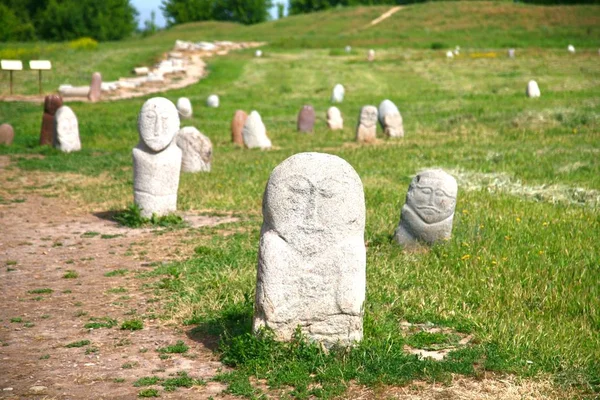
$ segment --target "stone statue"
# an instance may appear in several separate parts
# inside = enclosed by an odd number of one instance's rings
[[[333,106],[328,109],[327,114],[327,124],[330,130],[339,130],[343,129],[343,119],[341,113],[341,112],[337,107]]]
[[[58,95],[49,95],[45,97],[44,106],[44,111],[42,121],[41,131],[40,136],[40,145],[52,145],[54,140],[53,141],[54,131],[54,121],[56,112],[63,104],[62,98]]]
[[[369,143],[370,142],[374,142],[376,138],[377,123],[378,117],[378,112],[376,107],[371,105],[366,106],[362,107],[356,132],[356,141]]]
[[[312,133],[314,129],[314,125],[315,123],[316,117],[314,109],[311,105],[304,105],[300,111],[297,118],[297,128],[298,132],[305,133]]]
[[[273,170],[266,187],[263,199],[263,223],[259,248],[255,312],[253,326],[255,331],[265,326],[271,328],[279,340],[289,340],[298,325],[308,338],[329,347],[337,343],[347,346],[362,339],[363,304],[365,297],[365,285],[366,251],[364,243],[365,205],[362,182],[353,168],[344,160],[336,156],[319,153],[301,153],[288,158]]]
[[[536,81],[531,79],[528,83],[527,87],[526,92],[527,97],[534,98],[540,97],[541,93],[538,85]]]
[[[70,107],[66,106],[61,106],[56,112],[54,120],[54,127],[53,144],[55,148],[67,153],[81,150],[81,144],[79,135],[78,122],[76,115]]]
[[[394,103],[387,99],[380,104],[378,114],[379,121],[386,135],[391,138],[404,137],[403,120],[401,115],[398,109]]]
[[[257,148],[266,149],[271,148],[272,144],[270,139],[268,138],[265,125],[262,121],[260,114],[256,111],[252,111],[246,120],[242,131],[242,135],[245,146],[249,148]]]
[[[192,118],[193,112],[192,105],[188,97],[182,97],[178,99],[177,104],[177,109],[181,120],[182,119],[188,119]]]
[[[430,169],[418,173],[409,186],[405,204],[402,209],[400,222],[394,234],[394,240],[399,244],[409,247],[418,246],[419,242],[430,244],[440,241],[450,239],[457,196],[457,184],[454,178],[441,169]]]
[[[141,213],[143,217],[150,217],[154,214],[161,216],[177,210],[177,193],[181,168],[182,152],[176,144],[174,140],[180,126],[178,112],[174,104],[166,98],[156,97],[150,99],[145,102],[138,116],[138,128],[140,140],[137,146],[133,150],[134,190],[134,202],[142,209]]]
[[[212,144],[209,138],[201,133],[194,127],[186,127],[181,128],[176,138],[176,142],[178,146],[182,151],[182,172],[210,172],[212,160]]]

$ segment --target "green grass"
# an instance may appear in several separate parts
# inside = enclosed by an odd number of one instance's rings
[[[116,213],[113,218],[117,222],[124,226],[132,228],[140,228],[145,226],[166,227],[183,227],[185,224],[182,217],[172,214],[162,216],[158,216],[154,214],[149,218],[143,217],[141,214],[141,209],[135,204],[131,204],[127,209]],[[103,238],[108,238],[120,236],[121,235],[113,235],[110,237],[103,235]]]
[[[210,75],[195,86],[162,94],[173,101],[187,95],[195,106],[195,117],[184,125],[195,125],[213,141],[215,157],[211,174],[181,174],[178,208],[214,215],[235,214],[240,222],[195,229],[184,239],[197,250],[190,259],[152,267],[157,281],[150,296],[167,295],[166,318],[202,339],[219,340],[218,356],[235,370],[220,376],[232,393],[259,397],[261,391],[252,383],[257,377],[297,398],[342,396],[348,381],[373,386],[408,383],[414,380],[446,381],[455,373],[478,377],[489,370],[529,377],[547,373],[560,385],[578,388],[591,399],[600,389],[600,249],[600,77],[596,45],[598,6],[540,7],[505,2],[486,5],[480,19],[467,12],[482,3],[428,3],[409,7],[371,31],[342,34],[347,26],[361,26],[383,10],[361,8],[285,20],[254,27],[210,23],[181,26],[144,41],[102,45],[98,53],[116,57],[137,44],[163,52],[177,39],[225,37],[276,41],[260,60],[245,51],[209,60]],[[263,192],[271,170],[286,158],[301,151],[322,151],[344,157],[361,175],[366,197],[367,289],[363,342],[355,348],[324,353],[298,336],[292,343],[278,344],[266,333],[258,339],[250,334]],[[72,103],[79,119],[83,151],[69,155],[38,146],[40,106],[27,103],[2,103],[0,121],[10,121],[18,132],[13,147],[1,148],[26,173],[39,171],[66,178],[54,186],[98,211],[125,210],[132,201],[131,149],[137,144],[136,118],[144,98],[97,104]],[[410,180],[417,170],[442,166],[459,180],[459,191],[452,240],[422,253],[405,253],[391,242]],[[397,104],[404,117],[406,138],[370,146],[355,146],[353,131],[361,105],[378,104],[387,97]],[[235,109],[259,110],[276,148],[270,151],[241,150],[230,144],[229,124]],[[453,346],[458,339],[451,334],[404,334],[400,322],[426,323],[473,335],[472,343],[450,354],[446,361],[420,360],[403,352],[404,346],[431,349]],[[332,87],[339,81],[346,86],[346,100],[339,105],[345,120],[345,130],[330,133],[324,124]],[[298,135],[295,130],[296,115],[303,104],[312,104],[318,113],[314,135]],[[534,100],[523,97],[528,79],[537,79],[543,96]],[[222,107],[210,110],[201,105],[209,93],[220,94]],[[451,61],[444,58],[442,46],[462,45],[461,56]],[[377,62],[366,63],[363,50],[377,44]],[[523,18],[531,13],[548,19],[525,27]],[[583,50],[571,57],[564,48],[570,41]],[[123,58],[113,67],[116,74],[131,68]],[[517,59],[506,58],[506,46],[517,46]],[[357,53],[346,55],[339,51],[348,42]],[[480,58],[482,51],[495,53],[496,57]],[[107,293],[122,293],[127,289],[115,288]],[[516,20],[513,30],[507,12]],[[423,27],[415,27],[420,17]]]
[[[79,277],[78,273],[75,271],[71,270],[67,270],[67,271],[63,276],[64,279],[75,279]]]
[[[91,322],[89,322],[84,325],[84,328],[89,329],[94,329],[107,328],[109,329],[117,325],[117,320],[113,319],[109,317],[100,317],[102,318],[91,317],[89,321]]]
[[[49,294],[53,293],[53,290],[49,288],[42,288],[38,289],[34,289],[27,292],[30,294]]]
[[[178,341],[175,345],[171,345],[164,347],[158,349],[157,351],[164,354],[180,354],[185,353],[188,351],[189,347],[182,341]]]
[[[91,342],[88,340],[80,340],[82,341],[78,341],[70,343],[64,346],[67,348],[80,348],[89,345]]]
[[[131,331],[144,329],[143,328],[143,322],[140,320],[127,320],[122,323],[121,328],[123,330],[131,330]]]
[[[108,272],[107,272],[103,275],[106,277],[124,276],[130,272],[126,269],[118,269]]]

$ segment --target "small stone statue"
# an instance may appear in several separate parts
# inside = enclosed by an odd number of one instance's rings
[[[236,110],[236,111],[232,120],[231,125],[232,142],[236,145],[243,147],[244,146],[244,142],[242,134],[243,128],[248,117],[245,111],[241,110]]]
[[[541,93],[538,85],[536,81],[534,80],[530,80],[527,86],[526,93],[527,97],[534,98],[540,97]]]
[[[66,106],[62,106],[56,111],[54,123],[54,127],[53,144],[55,148],[67,153],[81,150],[81,144],[79,135],[78,122],[76,115],[70,107]]]
[[[182,119],[188,119],[192,118],[193,112],[192,105],[188,97],[182,97],[178,99],[177,104],[177,109],[181,120]]]
[[[365,206],[363,187],[358,174],[347,162],[336,156],[319,153],[301,153],[288,158],[273,170],[266,187],[263,199],[263,222],[259,247],[256,297],[253,327],[255,331],[265,326],[273,330],[278,340],[290,340],[298,326],[309,339],[320,343],[328,348],[335,344],[347,346],[362,339],[363,304],[365,297],[366,275],[366,251],[364,242]]]
[[[90,88],[88,95],[88,99],[92,102],[96,102],[100,100],[102,94],[101,90],[102,84],[102,78],[100,73],[99,72],[95,72],[92,76]]]
[[[12,144],[14,137],[14,130],[12,126],[9,124],[5,123],[0,125],[0,145],[7,145],[7,146]]]
[[[341,113],[341,112],[337,107],[333,106],[328,109],[327,114],[327,124],[330,130],[339,130],[343,129],[343,119]]]
[[[214,94],[211,94],[207,99],[207,106],[211,108],[218,108],[220,103],[220,101],[218,95]]]
[[[137,146],[133,150],[134,194],[134,201],[141,209],[142,216],[147,218],[155,214],[159,217],[177,210],[177,193],[181,168],[182,152],[176,144],[174,139],[179,130],[180,122],[177,109],[173,103],[166,98],[156,97],[148,100],[144,103],[138,117],[138,128],[140,140]]]
[[[56,112],[63,104],[62,98],[58,95],[49,95],[45,97],[44,106],[44,111],[42,121],[41,131],[40,136],[40,145],[52,145],[54,140],[53,141],[54,131],[54,121]]]
[[[333,89],[331,98],[331,102],[334,103],[339,103],[343,102],[345,94],[345,90],[344,86],[340,84],[336,84]]]
[[[356,132],[356,142],[362,142],[367,143],[374,142],[376,138],[377,123],[378,117],[378,112],[376,107],[371,105],[366,106],[362,107],[360,114]]]
[[[369,62],[373,62],[375,59],[375,50],[371,49],[368,52],[367,58]]]
[[[209,138],[201,133],[194,127],[186,127],[181,128],[176,138],[176,142],[178,146],[182,151],[182,172],[210,172],[212,159],[212,144]]]
[[[266,128],[261,118],[260,114],[256,111],[252,111],[246,120],[242,131],[242,135],[245,146],[249,148],[257,148],[266,149],[271,148],[272,144],[267,135]]]
[[[398,109],[394,103],[386,99],[380,104],[379,109],[378,117],[385,134],[389,137],[394,138],[400,137],[404,137],[403,120],[401,115]]]
[[[298,115],[297,122],[297,128],[298,132],[305,133],[309,133],[313,132],[314,128],[315,120],[316,118],[314,108],[310,105],[304,105],[300,111]]]
[[[457,196],[457,184],[454,178],[441,169],[430,169],[418,173],[409,186],[405,204],[402,209],[400,221],[393,238],[398,243],[408,248],[418,246],[419,242],[430,244],[440,241],[450,239]]]

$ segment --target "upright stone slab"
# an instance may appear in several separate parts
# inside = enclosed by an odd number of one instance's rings
[[[100,100],[101,98],[102,78],[100,73],[99,72],[95,72],[92,76],[92,78],[90,88],[88,95],[88,99],[92,102],[96,102]]]
[[[345,47],[345,52],[347,53],[351,53],[352,49],[352,47],[348,45]]]
[[[54,122],[53,144],[55,148],[67,153],[81,150],[81,144],[79,135],[78,122],[76,115],[70,107],[66,106],[61,106],[56,112]]]
[[[327,114],[327,124],[330,130],[339,130],[343,129],[343,119],[340,111],[337,107],[333,106],[328,109]]]
[[[508,51],[508,57],[511,58],[515,58],[515,56],[516,52],[514,48],[510,48]]]
[[[262,57],[263,53],[262,50],[256,50],[255,55],[255,57]]]
[[[420,243],[432,244],[439,241],[450,239],[457,196],[457,184],[454,178],[441,169],[433,169],[420,172],[412,181],[409,187],[405,203],[402,209],[400,221],[393,238],[397,243],[409,248],[416,246]]]
[[[0,145],[11,145],[14,139],[14,130],[12,126],[9,124],[5,123],[0,125]]]
[[[363,304],[365,297],[366,250],[364,245],[365,203],[362,183],[354,169],[344,160],[336,156],[319,153],[301,153],[288,158],[273,170],[266,187],[263,199],[263,222],[259,247],[256,293],[253,327],[255,331],[266,326],[273,330],[278,340],[290,340],[298,325],[310,340],[318,342],[328,348],[337,343],[347,346],[362,339]]]
[[[371,48],[368,52],[367,57],[368,61],[371,62],[375,60],[375,51],[372,49]]]
[[[343,102],[345,94],[345,90],[344,86],[340,84],[336,84],[333,89],[331,98],[331,102],[334,103],[339,103]]]
[[[244,142],[242,134],[243,128],[248,116],[243,110],[236,110],[233,118],[231,123],[231,127],[232,141],[235,145],[244,146]]]
[[[156,97],[150,99],[145,102],[138,116],[138,128],[140,140],[137,146],[133,150],[134,196],[134,202],[142,209],[141,213],[143,217],[150,217],[154,214],[161,216],[177,210],[177,193],[181,168],[182,152],[176,144],[174,138],[179,130],[180,124],[177,110],[174,104],[166,98]]]
[[[305,133],[313,132],[314,128],[315,120],[316,118],[314,108],[310,105],[304,105],[300,111],[298,115],[297,122],[297,131]]]
[[[53,141],[54,129],[54,121],[56,112],[59,108],[63,106],[62,98],[58,95],[49,95],[45,97],[44,106],[44,111],[42,121],[41,131],[40,136],[40,145],[52,145],[54,140]]]
[[[398,109],[394,103],[386,98],[380,105],[378,111],[378,115],[379,121],[385,134],[389,137],[393,138],[404,137],[403,120],[401,115]]]
[[[567,49],[569,53],[574,54],[576,51],[574,46],[570,44],[569,44]]]
[[[527,97],[534,98],[540,97],[541,93],[538,85],[536,81],[532,80],[530,81],[529,81],[527,86],[526,93]]]
[[[194,127],[185,127],[180,129],[179,133],[177,135],[176,140],[177,146],[182,150],[182,161],[181,168],[183,172],[210,172],[212,160],[212,144],[209,138],[201,133]]]
[[[356,131],[356,142],[367,143],[374,142],[376,138],[376,133],[378,116],[378,112],[376,107],[371,105],[366,106],[362,107],[359,117],[359,119]]]
[[[272,144],[266,133],[266,128],[258,112],[256,111],[252,111],[246,120],[242,131],[242,135],[245,146],[249,148],[257,148],[265,149],[270,148]]]
[[[207,97],[207,106],[213,108],[218,108],[219,106],[219,98],[217,95],[213,94]]]
[[[178,99],[177,104],[177,108],[180,119],[189,119],[193,116],[193,111],[192,106],[190,100],[186,97],[182,97]]]

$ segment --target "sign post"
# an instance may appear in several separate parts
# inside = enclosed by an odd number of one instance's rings
[[[10,93],[12,96],[13,92],[13,71],[19,71],[23,69],[23,65],[21,61],[17,60],[0,60],[0,66],[2,70],[6,70],[10,71]]]
[[[38,70],[39,74],[39,93],[41,94],[43,93],[42,86],[42,71],[45,70],[51,70],[52,66],[51,67],[51,62],[47,60],[33,60],[29,61],[30,70]]]

